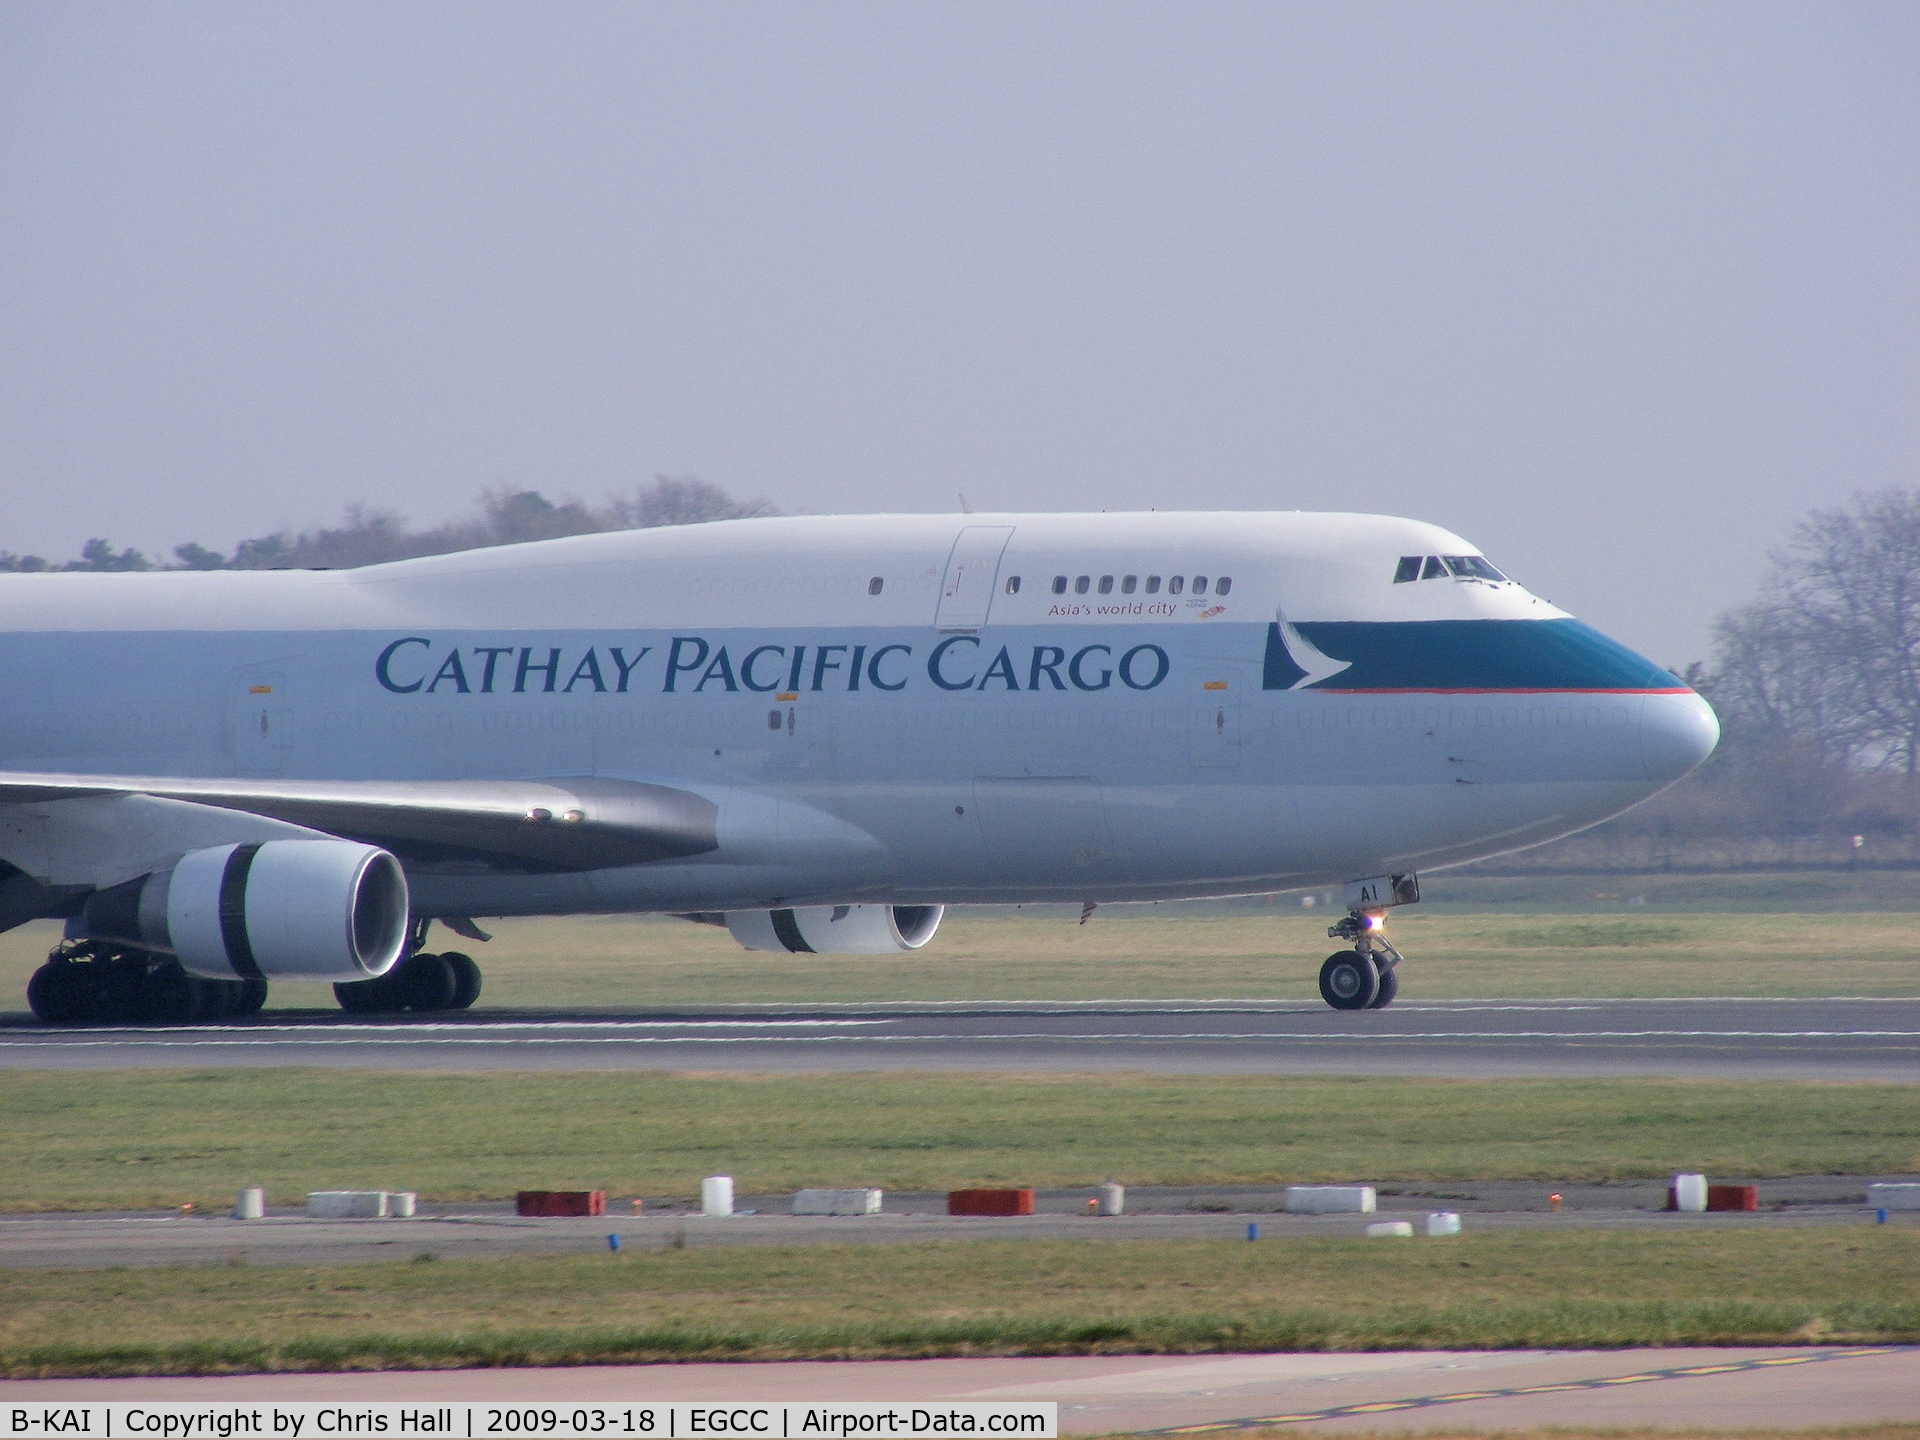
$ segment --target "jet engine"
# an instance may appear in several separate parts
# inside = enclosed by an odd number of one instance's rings
[[[90,895],[76,927],[87,937],[119,939],[143,948],[173,952],[187,971],[211,980],[263,977],[348,982],[378,977],[392,968],[406,945],[410,899],[404,872],[392,854],[373,846],[342,840],[279,840],[190,851],[172,868]]]
[[[944,906],[857,905],[810,907],[725,913],[726,925],[735,940],[748,950],[832,954],[885,954],[915,950],[925,945],[935,934],[944,912]]]

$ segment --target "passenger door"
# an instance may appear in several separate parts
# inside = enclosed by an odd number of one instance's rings
[[[1244,728],[1248,686],[1252,681],[1252,667],[1242,662],[1203,660],[1195,661],[1189,673],[1187,700],[1190,762],[1197,767],[1215,769],[1238,768],[1245,742]]]
[[[1002,555],[1014,531],[1014,527],[990,526],[968,526],[962,529],[954,544],[947,563],[935,619],[936,628],[943,631],[974,631],[985,625],[993,600]]]
[[[251,667],[235,672],[230,682],[230,733],[237,776],[268,777],[284,773],[287,754],[292,742],[292,707],[285,673],[281,668]]]

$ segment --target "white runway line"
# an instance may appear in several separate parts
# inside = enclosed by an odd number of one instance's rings
[[[1171,1043],[1261,1041],[1324,1041],[1567,1040],[1712,1039],[1777,1040],[1838,1039],[1920,1039],[1920,1031],[1720,1031],[1700,1030],[1556,1031],[1315,1032],[1051,1033],[819,1036],[762,1035],[485,1036],[423,1036],[404,1030],[390,1037],[244,1039],[240,1038],[105,1040],[0,1040],[0,1048],[263,1048],[293,1046],[402,1046],[625,1045],[638,1046],[693,1045],[953,1044],[1045,1042],[1064,1043]]]

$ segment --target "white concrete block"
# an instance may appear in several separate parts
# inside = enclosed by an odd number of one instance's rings
[[[265,1192],[263,1187],[248,1187],[237,1192],[233,1217],[242,1220],[255,1220],[264,1218],[265,1202]]]
[[[1867,1186],[1866,1204],[1869,1208],[1893,1211],[1905,1211],[1920,1210],[1920,1184],[1908,1183],[1874,1183]]]
[[[307,1215],[311,1218],[383,1218],[387,1213],[388,1191],[331,1191],[310,1193],[307,1197]]]
[[[387,1214],[391,1218],[416,1218],[417,1192],[390,1192]]]
[[[1286,1189],[1285,1208],[1288,1213],[1320,1214],[1341,1213],[1374,1213],[1376,1209],[1376,1194],[1372,1186],[1291,1186]]]
[[[1675,1174],[1671,1182],[1677,1210],[1681,1212],[1696,1213],[1705,1211],[1707,1206],[1707,1180],[1703,1174]]]
[[[1461,1233],[1461,1224],[1459,1214],[1451,1212],[1431,1212],[1426,1216],[1425,1225],[1426,1236],[1432,1237],[1457,1235]]]
[[[710,1217],[724,1217],[733,1215],[733,1181],[731,1176],[714,1176],[703,1179],[701,1193],[703,1215]]]
[[[1365,1228],[1365,1235],[1369,1238],[1412,1238],[1414,1233],[1412,1223],[1403,1221],[1369,1223]]]
[[[797,1191],[792,1202],[792,1213],[796,1215],[871,1215],[881,1213],[883,1193],[880,1189],[828,1189],[814,1188]]]
[[[1124,1186],[1113,1182],[1105,1182],[1098,1188],[1097,1214],[1105,1216],[1118,1216],[1124,1212]]]

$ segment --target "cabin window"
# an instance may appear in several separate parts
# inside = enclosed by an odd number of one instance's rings
[[[1010,595],[1015,595],[1019,593],[1021,585],[1021,577],[1017,575],[1008,578],[1005,587],[1005,592]]]
[[[1064,575],[1054,577],[1051,588],[1054,594],[1065,594],[1069,580]]]
[[[1145,592],[1150,595],[1158,593],[1161,587],[1161,577],[1150,575],[1146,579]]]
[[[1215,595],[1224,596],[1230,592],[1232,584],[1231,577],[1220,577],[1215,583]]]
[[[871,596],[876,596],[882,593],[884,583],[883,578],[877,576],[870,579],[867,593]]]
[[[1138,576],[1128,575],[1122,579],[1120,588],[1122,594],[1132,594],[1137,590]]]
[[[1480,555],[1443,557],[1447,568],[1455,577],[1477,579],[1495,582],[1505,581],[1506,577]]]
[[[1435,556],[1426,556],[1424,566],[1420,579],[1425,580],[1445,577],[1447,572],[1439,557]]]
[[[1098,583],[1098,593],[1104,595],[1112,593],[1115,578],[1111,575],[1106,575],[1101,577]]]
[[[1076,578],[1074,585],[1074,594],[1086,594],[1090,587],[1091,581],[1089,576],[1083,575]]]
[[[1208,587],[1208,576],[1196,576],[1193,580],[1193,594],[1198,595],[1206,594]]]
[[[1168,593],[1174,595],[1180,595],[1184,588],[1184,577],[1174,575],[1168,582]]]
[[[1419,580],[1423,561],[1423,556],[1400,556],[1394,576],[1393,583],[1400,584]]]

